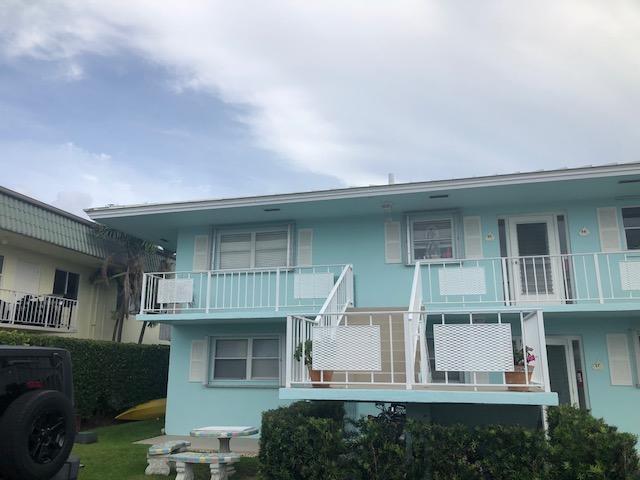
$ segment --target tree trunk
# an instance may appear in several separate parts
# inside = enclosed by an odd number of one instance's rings
[[[112,337],[112,341],[115,342],[117,337],[118,327],[120,321],[119,316],[116,316],[113,328]]]
[[[122,341],[122,337],[123,327],[126,317],[121,317],[119,320],[117,332],[117,336],[116,341],[119,343],[123,342]]]
[[[144,337],[147,325],[148,325],[148,323],[147,321],[143,321],[143,323],[139,336],[138,340],[138,344],[142,344],[143,342]]]

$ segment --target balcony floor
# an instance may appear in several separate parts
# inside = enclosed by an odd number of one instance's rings
[[[279,388],[279,398],[283,400],[334,400],[364,402],[432,403],[463,404],[525,405],[558,406],[558,393],[548,392],[477,391],[469,390],[436,390],[416,389],[415,390],[370,388],[371,389],[355,388]]]

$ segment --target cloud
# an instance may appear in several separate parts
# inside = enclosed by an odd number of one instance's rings
[[[581,0],[522,2],[495,0],[480,2],[407,0],[395,2],[350,1],[301,2],[221,1],[159,2],[151,0],[95,2],[58,1],[28,3],[10,0],[0,20],[5,57],[33,56],[80,66],[83,54],[110,56],[120,50],[131,51],[166,68],[174,76],[174,91],[205,90],[227,102],[245,107],[239,119],[251,130],[255,144],[276,153],[295,169],[332,176],[347,184],[379,183],[390,170],[403,181],[638,159],[637,114],[640,108],[640,6],[635,0]]]
[[[71,143],[61,144],[43,144],[24,142],[0,142],[0,149],[3,153],[2,180],[3,185],[10,188],[86,218],[83,209],[93,206],[103,206],[109,204],[132,204],[143,203],[152,198],[167,201],[175,201],[196,198],[208,198],[214,195],[213,185],[201,185],[183,177],[182,172],[176,170],[160,172],[140,170],[107,154],[89,152]],[[216,196],[228,191],[219,185],[214,187]]]

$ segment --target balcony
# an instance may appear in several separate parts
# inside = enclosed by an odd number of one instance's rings
[[[262,315],[271,316],[284,315],[288,312],[304,313],[324,310],[339,311],[353,304],[353,270],[351,265],[323,265],[319,266],[302,266],[267,269],[220,270],[205,271],[145,273],[143,280],[141,313],[151,315],[190,315],[195,317],[205,315]]]
[[[54,295],[41,295],[4,289],[0,289],[0,327],[22,329],[62,332],[74,332],[78,304],[77,300],[67,299]]]
[[[482,306],[492,307],[507,306],[540,306],[570,304],[579,305],[617,303],[640,303],[640,254],[627,252],[607,253],[572,254],[450,260],[418,262],[414,282],[418,282],[425,304],[436,308]]]
[[[546,344],[542,311],[484,310],[480,313],[439,311],[420,311],[359,312],[347,311],[338,315],[326,314],[315,316],[289,316],[287,325],[286,388],[281,390],[281,399],[336,399],[360,401],[387,401],[548,405],[557,404],[557,396],[550,391],[549,371],[546,356]],[[526,350],[530,355],[521,355]]]

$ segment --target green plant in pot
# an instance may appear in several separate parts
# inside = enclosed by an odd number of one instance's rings
[[[538,358],[534,355],[532,347],[528,346],[514,351],[514,372],[505,372],[505,380],[507,384],[518,384],[522,385],[527,383],[526,377],[528,376],[528,380],[530,384],[535,365],[533,363]],[[509,390],[518,391],[528,391],[528,387],[509,387]],[[525,355],[526,357],[526,372],[525,369]]]
[[[333,371],[327,370],[314,370],[312,367],[312,341],[307,339],[304,343],[304,365],[308,368],[309,376],[312,382],[312,386],[316,388],[329,388],[329,383],[319,383],[322,382],[331,382],[333,375]],[[297,345],[293,355],[294,359],[299,362],[303,360],[303,344],[302,342]]]

